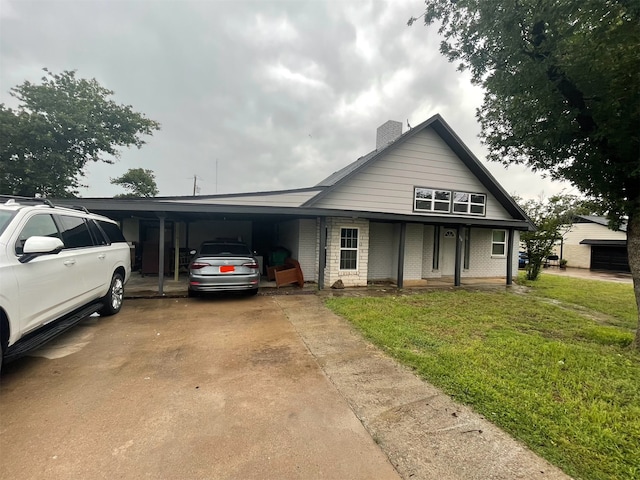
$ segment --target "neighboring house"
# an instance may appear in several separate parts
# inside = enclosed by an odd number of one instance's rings
[[[401,122],[388,121],[378,129],[376,149],[328,177],[313,187],[281,191],[142,199],[77,199],[72,202],[120,220],[127,239],[138,243],[144,258],[150,251],[156,271],[166,272],[182,262],[179,253],[198,246],[201,241],[218,237],[241,238],[266,261],[270,250],[276,246],[285,246],[300,263],[306,280],[316,282],[321,289],[341,279],[345,286],[364,286],[372,282],[392,282],[400,286],[427,284],[430,279],[447,279],[459,286],[463,277],[503,277],[509,285],[517,270],[519,231],[533,228],[525,214],[451,129],[440,116],[436,115],[403,134]]]
[[[606,217],[580,215],[575,217],[574,222],[569,229],[563,236],[561,256],[567,260],[567,265],[571,267],[590,269],[629,272],[630,270],[627,254],[626,224],[622,226],[620,231],[614,231],[609,228]]]

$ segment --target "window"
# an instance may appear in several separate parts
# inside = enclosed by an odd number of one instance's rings
[[[450,213],[451,193],[452,192],[448,191],[419,187],[415,187],[414,192],[414,209],[417,211],[422,211],[442,213]]]
[[[507,233],[506,230],[492,230],[492,256],[505,256],[506,254]]]
[[[62,215],[57,218],[59,218],[63,227],[62,238],[66,248],[75,248],[93,246],[93,241],[87,225],[84,218],[80,217]]]
[[[358,241],[358,228],[341,228],[340,251],[340,270],[357,270]]]
[[[37,215],[30,218],[20,233],[15,245],[15,250],[16,254],[21,255],[23,251],[24,244],[29,237],[34,236],[43,236],[60,238],[60,235],[51,215]]]
[[[126,241],[120,229],[116,224],[106,221],[98,220],[97,222],[107,236],[110,243],[126,242]]]
[[[483,194],[478,194],[463,192],[454,192],[453,199],[453,212],[474,215],[484,215],[485,213],[486,196]]]

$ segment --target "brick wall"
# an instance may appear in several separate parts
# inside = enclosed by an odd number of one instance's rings
[[[462,277],[506,277],[506,256],[492,256],[491,252],[492,244],[492,229],[471,229],[470,256],[470,262],[469,269],[462,269]],[[515,231],[514,237],[513,275],[517,277],[518,257],[519,232]]]
[[[346,287],[356,286],[367,286],[369,248],[369,221],[364,219],[327,218],[326,222],[328,231],[327,246],[327,264],[325,268],[325,285],[329,287],[340,278]],[[358,247],[357,270],[340,270],[340,236],[342,228],[358,228]]]

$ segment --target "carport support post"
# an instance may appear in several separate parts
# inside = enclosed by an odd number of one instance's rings
[[[507,264],[506,269],[507,267],[506,274],[507,276],[506,281],[506,285],[508,286],[512,285],[513,267],[514,235],[514,229],[510,228],[508,231],[509,238],[507,248]]]
[[[175,244],[174,253],[174,280],[177,282],[179,279],[179,261],[180,257],[179,236],[179,222],[174,220],[174,246]]]
[[[397,286],[399,289],[403,288],[404,264],[405,252],[406,230],[406,223],[402,222],[400,225],[399,246],[398,257]]]
[[[455,258],[454,281],[454,286],[461,286],[461,262],[462,252],[463,236],[462,238],[463,229],[462,225],[457,225],[456,238]]]
[[[326,217],[319,217],[319,256],[318,263],[319,267],[318,274],[318,289],[320,290],[324,289],[324,274],[326,263]]]
[[[160,215],[159,220],[159,245],[158,252],[159,250],[158,267],[158,292],[160,296],[164,295],[163,288],[164,275],[165,237],[165,217]]]

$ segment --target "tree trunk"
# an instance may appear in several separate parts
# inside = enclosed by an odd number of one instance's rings
[[[640,208],[636,208],[634,211],[630,212],[627,228],[627,250],[629,263],[632,275],[635,296],[638,313],[638,324],[634,344],[635,348],[640,349]]]

